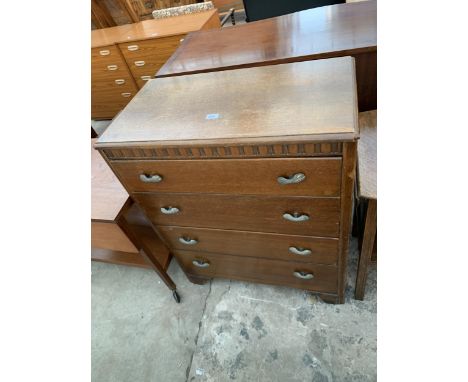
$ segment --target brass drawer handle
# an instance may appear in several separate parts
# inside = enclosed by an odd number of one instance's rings
[[[281,184],[285,185],[292,184],[296,184],[301,182],[305,180],[306,178],[305,174],[301,173],[295,173],[295,174],[289,177],[287,177],[281,176],[277,178],[278,183]]]
[[[296,271],[292,274],[297,278],[305,280],[309,280],[315,277],[314,276],[312,273],[311,273],[300,271]]]
[[[124,92],[126,93],[122,93],[120,94],[124,97],[130,97],[132,94],[128,92]]]
[[[147,81],[151,79],[151,76],[147,75],[143,75],[145,76],[141,76],[141,79],[145,81]]]
[[[290,246],[292,247],[289,247],[289,252],[296,255],[305,256],[311,255],[311,253],[312,253],[310,249],[303,248],[299,248],[294,246]]]
[[[302,222],[307,221],[309,220],[309,216],[307,214],[303,214],[295,212],[292,214],[288,213],[284,213],[283,216],[283,218],[289,221],[294,222]]]
[[[113,71],[118,69],[118,66],[116,65],[108,65],[107,68],[108,70]]]
[[[194,245],[198,243],[198,241],[194,239],[183,237],[179,237],[179,242],[186,245]]]
[[[110,50],[102,50],[98,53],[100,53],[100,55],[105,56],[110,55]]]
[[[142,182],[147,183],[158,183],[162,181],[162,176],[155,174],[157,175],[140,174],[140,176],[139,177]]]
[[[130,45],[126,48],[130,51],[135,51],[139,49],[139,46],[137,45]]]
[[[196,266],[200,268],[206,268],[210,266],[210,263],[206,261],[202,260],[193,260],[192,263]]]
[[[139,67],[143,66],[145,65],[145,61],[135,61],[134,64]]]
[[[170,207],[161,207],[160,209],[163,214],[170,215],[176,214],[180,212],[180,210],[176,207],[172,207],[168,206]]]
[[[115,82],[117,85],[121,85],[125,83],[125,80],[123,79],[116,79]]]

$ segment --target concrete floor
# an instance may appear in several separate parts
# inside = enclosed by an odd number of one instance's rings
[[[353,299],[355,273],[357,261],[356,240],[351,245],[346,303],[341,305],[328,305],[307,292],[290,288],[270,286],[225,280],[215,280],[203,286],[190,284],[174,259],[168,272],[176,283],[182,299],[181,304],[176,304],[169,291],[154,272],[150,270],[97,263],[92,263],[92,381],[97,382],[110,382],[247,381],[294,381],[333,382],[376,381],[376,271],[373,267],[369,277],[365,301],[357,301]]]

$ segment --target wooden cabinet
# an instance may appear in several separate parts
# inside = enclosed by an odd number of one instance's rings
[[[144,86],[148,80],[153,78],[157,72],[177,48],[188,32],[204,29],[220,27],[217,9],[204,12],[158,20],[148,20],[138,23],[96,30],[92,31],[91,69],[92,73],[92,119],[111,119],[130,102],[140,88]]]
[[[328,302],[344,302],[344,296],[347,252],[355,170],[356,142],[358,138],[356,84],[353,57],[329,59],[151,80],[99,138],[96,147],[106,158],[115,173],[151,221],[158,234],[174,255],[190,280],[200,283],[216,276],[300,288],[317,293]]]

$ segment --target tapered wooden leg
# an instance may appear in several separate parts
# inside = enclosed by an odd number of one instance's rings
[[[366,215],[362,247],[360,254],[355,291],[355,298],[363,301],[368,271],[368,265],[370,261],[374,247],[374,242],[377,230],[377,200],[371,198],[368,203],[367,211]]]
[[[151,264],[153,269],[160,277],[169,289],[173,291],[176,290],[176,285],[167,273],[159,262],[156,257],[152,252],[150,247],[145,244],[144,240],[139,240],[131,228],[130,224],[128,223],[123,214],[117,219],[117,222],[120,227],[125,232],[127,236],[138,249],[143,250],[139,253]]]

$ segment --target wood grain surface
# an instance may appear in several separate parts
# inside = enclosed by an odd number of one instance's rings
[[[135,193],[131,195],[138,203],[144,207],[146,214],[155,225],[170,225],[242,230],[272,232],[287,234],[338,237],[339,233],[340,198],[322,198],[263,196],[248,195],[244,196],[216,194],[189,194]],[[285,212],[306,214],[311,218],[307,221],[301,222],[292,222],[282,218]],[[176,207],[180,212],[172,215],[164,214],[160,208]]]
[[[340,57],[335,59],[311,61],[271,66],[159,79],[150,81],[115,120],[99,139],[98,143],[134,142],[147,141],[157,142],[172,141],[208,141],[218,139],[234,139],[239,143],[252,138],[282,136],[314,135],[326,134],[343,135],[354,138],[357,134],[356,124],[356,91],[354,59],[350,57]]]
[[[159,72],[157,76],[165,76],[240,67],[283,62],[287,60],[301,61],[332,56],[330,54],[345,55],[356,54],[360,52],[375,51],[377,46],[377,1],[367,1],[362,3],[336,5],[317,8],[282,16],[213,31],[202,31],[191,33],[174,55]]]
[[[336,293],[337,285],[337,272],[336,267],[306,263],[290,262],[258,258],[223,255],[218,255],[210,253],[202,253],[177,250],[173,253],[185,272],[207,278],[215,276],[224,278],[235,279],[278,285],[283,285],[308,290],[322,292]],[[297,278],[292,274],[296,271],[312,273],[315,276],[310,280],[302,280]],[[202,268],[196,267],[193,263],[194,260],[205,261],[211,264],[206,268]]]
[[[242,257],[253,257],[320,264],[336,265],[339,239],[305,236],[273,234],[272,233],[209,229],[188,227],[158,226],[158,230],[169,244],[171,249],[175,249],[216,253],[241,256]],[[294,247],[311,250],[311,254],[306,256],[290,253],[289,248]],[[184,238],[197,240],[197,244],[185,244],[180,242],[179,238]]]
[[[128,194],[98,151],[92,147],[96,139],[92,139],[91,144],[91,219],[103,221],[115,221],[115,220],[129,198]]]
[[[237,159],[199,160],[157,161],[120,161],[112,162],[113,169],[122,181],[131,192],[217,193],[238,194],[275,195],[336,197],[340,195],[341,171],[341,158],[293,158],[255,159],[243,160]],[[305,179],[301,183],[283,185],[278,182],[278,177],[290,177],[298,173],[305,174]],[[159,183],[149,183],[141,181],[140,176],[157,176],[163,177]]]
[[[92,221],[91,226],[91,247],[107,249],[124,252],[138,253],[140,251],[136,247],[117,224],[118,223]]]
[[[360,197],[371,199],[377,199],[377,110],[367,112],[359,113],[360,138],[358,142],[358,192]]]
[[[209,10],[209,11],[160,19],[145,20],[137,23],[122,25],[110,28],[94,30],[91,32],[92,42],[92,47],[99,47],[116,43],[128,42],[182,34],[202,29],[207,22],[212,22],[213,17],[218,15],[217,9]]]

